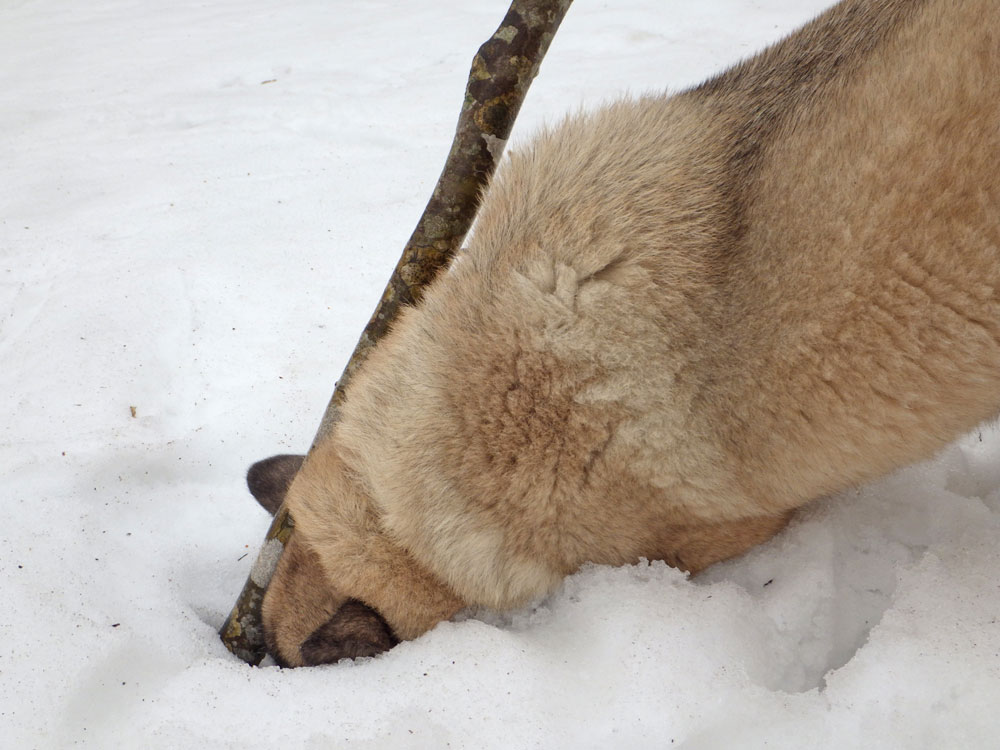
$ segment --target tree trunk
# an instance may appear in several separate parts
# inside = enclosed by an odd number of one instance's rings
[[[365,329],[333,393],[312,446],[328,434],[337,420],[348,382],[404,306],[418,304],[427,286],[458,250],[474,219],[482,190],[495,169],[521,105],[551,41],[572,0],[514,0],[499,28],[474,56],[452,148],[428,205],[408,242],[375,311]],[[294,524],[283,506],[275,517],[240,597],[219,633],[227,648],[249,664],[257,665],[265,655],[260,612],[264,594]]]

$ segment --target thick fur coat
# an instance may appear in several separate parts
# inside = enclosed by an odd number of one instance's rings
[[[998,411],[1000,402],[1000,10],[994,0],[845,0],[776,46],[687,93],[622,101],[566,119],[505,160],[489,188],[467,248],[383,340],[351,383],[340,423],[310,454],[286,495],[297,528],[265,602],[265,628],[277,659],[293,666],[373,653],[424,632],[466,604],[508,608],[545,594],[584,562],[622,564],[653,557],[693,572],[767,539],[805,502],[925,457]]]

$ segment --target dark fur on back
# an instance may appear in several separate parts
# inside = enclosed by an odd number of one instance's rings
[[[720,141],[726,145],[727,178],[719,187],[727,220],[719,222],[719,252],[734,252],[743,233],[747,190],[763,158],[768,144],[774,141],[779,131],[794,127],[802,112],[808,111],[833,83],[841,85],[860,70],[869,57],[898,32],[916,12],[926,4],[926,0],[886,0],[876,3],[864,0],[849,0],[832,7],[795,33],[796,44],[778,43],[682,95],[702,102],[709,112],[710,119],[722,124],[729,136]]]

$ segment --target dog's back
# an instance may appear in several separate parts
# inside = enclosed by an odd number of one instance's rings
[[[1000,407],[1000,11],[992,0],[847,0],[772,49],[687,93],[619,102],[551,128],[503,165],[489,190],[467,250],[375,351],[349,388],[341,423],[306,463],[303,474],[337,471],[383,532],[464,602],[507,607],[543,592],[584,561],[623,563],[650,556],[695,570],[762,540],[779,528],[788,512],[806,501],[926,456]],[[345,560],[342,488],[323,494],[323,479],[295,483],[288,500],[297,524],[334,582]],[[383,611],[401,609],[369,589],[361,598]],[[387,619],[404,637],[415,631]]]

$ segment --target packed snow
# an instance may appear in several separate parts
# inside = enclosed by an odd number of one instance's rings
[[[259,457],[308,447],[334,383],[430,193],[448,149],[471,55],[502,19],[507,0],[273,1],[15,0],[0,7],[0,552],[0,748],[191,748],[992,748],[1000,744],[1000,433],[988,426],[955,443],[936,460],[813,505],[772,542],[692,580],[658,562],[623,568],[587,567],[534,606],[512,613],[469,612],[375,659],[299,670],[247,666],[226,651],[216,634],[244,581],[269,522],[242,485],[245,468]],[[693,2],[576,0],[550,50],[515,128],[513,147],[541,124],[621,93],[684,88],[775,40],[829,4],[829,0],[704,0]]]

